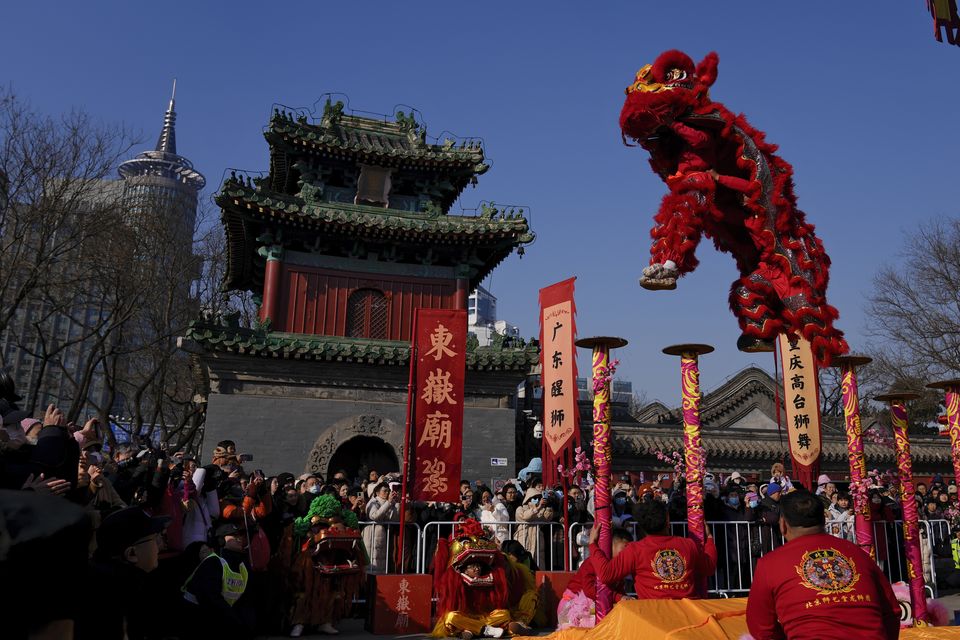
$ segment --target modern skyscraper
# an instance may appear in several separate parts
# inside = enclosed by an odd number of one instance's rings
[[[8,368],[15,381],[17,391],[37,412],[52,402],[65,410],[72,406],[85,406],[83,414],[94,414],[98,406],[112,413],[120,412],[120,398],[114,397],[112,403],[101,367],[97,365],[97,350],[104,348],[91,333],[104,313],[104,296],[94,291],[71,290],[60,295],[60,307],[55,307],[40,295],[22,306],[0,337],[0,364]],[[146,216],[159,216],[160,226],[170,229],[184,251],[191,251],[197,211],[198,193],[205,185],[205,178],[194,169],[191,162],[176,152],[174,82],[174,95],[170,99],[156,147],[122,163],[118,168],[120,180],[102,180],[78,208],[74,215],[80,216],[107,203],[119,203],[128,223],[135,226]],[[136,319],[131,330],[120,332],[125,345],[142,340],[149,323]],[[183,296],[189,296],[189,281],[183,287]],[[64,269],[71,269],[70,261],[66,261]]]
[[[124,185],[124,199],[131,217],[161,213],[167,217],[170,224],[179,223],[191,240],[196,220],[198,193],[205,185],[205,177],[195,170],[191,162],[186,158],[177,154],[175,128],[176,115],[175,107],[176,80],[164,119],[161,132],[154,150],[144,152],[120,164],[118,171]]]

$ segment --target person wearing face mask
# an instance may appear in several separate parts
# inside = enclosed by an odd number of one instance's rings
[[[546,523],[552,522],[555,510],[543,502],[543,492],[531,487],[525,492],[523,503],[516,511],[516,518],[523,524],[518,524],[514,533],[514,539],[522,544],[533,556],[538,566],[542,568],[548,567],[549,550],[546,533]]]
[[[630,502],[626,490],[618,490],[614,492],[613,501],[613,507],[611,519],[611,526],[616,527],[629,527],[633,519]]]
[[[315,476],[309,475],[299,485],[300,498],[299,496],[298,510],[305,515],[309,509],[310,504],[315,497],[320,494],[321,486],[320,480]]]
[[[243,598],[248,583],[249,571],[247,564],[247,530],[242,524],[226,523],[217,527],[210,541],[211,553],[205,556],[181,588],[185,604],[185,617],[191,623],[184,625],[184,638],[209,638],[214,637],[253,638],[254,618],[252,609]]]
[[[714,532],[717,549],[725,552],[725,561],[718,563],[718,584],[724,589],[740,590],[748,587],[750,571],[749,565],[750,561],[749,527],[746,521],[744,501],[738,488],[728,484],[728,489],[723,493],[719,519],[730,524],[717,527]]]

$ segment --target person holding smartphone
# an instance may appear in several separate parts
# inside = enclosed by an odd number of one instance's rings
[[[366,519],[373,522],[363,528],[363,539],[370,558],[369,573],[388,573],[388,540],[389,528],[387,523],[399,523],[399,495],[397,491],[391,489],[388,483],[382,482],[376,485],[373,496],[366,505]]]

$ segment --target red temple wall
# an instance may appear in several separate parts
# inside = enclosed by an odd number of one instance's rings
[[[382,291],[387,301],[387,339],[407,341],[411,340],[414,309],[419,308],[437,309],[456,308],[456,282],[452,279],[434,279],[340,271],[294,264],[283,264],[280,279],[281,294],[278,317],[271,330],[318,335],[346,336],[347,304],[350,294],[359,289],[372,288]]]

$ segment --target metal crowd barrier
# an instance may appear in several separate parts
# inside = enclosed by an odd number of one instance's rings
[[[757,560],[765,554],[783,545],[784,539],[777,528],[757,522],[737,521],[708,522],[718,550],[717,571],[708,579],[708,591],[715,595],[743,594],[750,590]],[[874,539],[877,545],[877,562],[891,583],[908,580],[903,539],[902,521],[890,522],[874,522]],[[921,520],[921,545],[927,545],[923,558],[928,592],[935,598],[938,590],[933,550],[942,542],[949,539],[950,524],[945,520]],[[570,569],[575,571],[587,556],[586,540],[592,523],[581,524],[575,523],[570,528],[568,555]],[[854,522],[834,520],[826,522],[825,532],[852,542],[857,541]],[[671,523],[671,534],[681,536],[686,535],[686,522]],[[629,523],[625,526],[636,536],[636,523]]]
[[[877,560],[883,572],[892,583],[900,581],[909,582],[909,575],[907,569],[903,527],[903,520],[895,521],[877,521],[872,523]],[[935,555],[935,548],[945,540],[949,541],[950,522],[943,520],[920,520],[920,541],[925,583],[931,597],[938,597]]]
[[[541,570],[550,571],[563,571],[564,565],[563,523],[559,522],[541,522],[502,521],[498,522],[481,522],[482,527],[500,543],[510,539],[516,539],[518,527],[534,527],[537,531],[535,549],[527,549]],[[420,547],[423,553],[419,565],[424,570],[428,569],[438,538],[448,537],[452,530],[452,526],[459,523],[453,521],[435,521],[426,523],[423,527],[423,542]]]
[[[782,546],[785,542],[778,528],[760,522],[736,521],[708,522],[718,550],[717,571],[708,580],[709,594],[724,597],[746,594],[751,586],[757,561],[766,554]],[[535,522],[507,521],[480,523],[499,542],[516,538],[518,527],[533,527],[536,531],[534,550],[528,549],[541,570],[559,571],[564,569],[564,552],[572,570],[576,570],[587,555],[587,539],[593,523],[575,523],[569,526],[568,544],[565,549],[560,534],[564,525],[559,522]],[[904,546],[902,521],[873,523],[878,564],[891,583],[908,579]],[[407,558],[407,572],[424,573],[429,569],[438,539],[449,536],[456,521],[434,521],[422,525],[408,522],[406,538],[409,542]],[[373,535],[363,539],[374,542],[367,549],[371,562],[369,573],[393,573],[398,571],[396,547],[400,524],[360,521],[361,529],[373,528]],[[950,526],[947,520],[920,520],[925,579],[931,597],[937,597],[935,550],[939,544],[950,539]],[[854,542],[856,538],[854,522],[834,520],[826,522],[826,533]],[[679,536],[686,536],[686,522],[673,522],[670,533]],[[636,536],[636,522],[624,524]]]
[[[364,535],[366,549],[370,562],[367,567],[367,573],[398,573],[398,567],[399,555],[396,549],[399,537],[399,522],[377,522],[360,520],[359,525],[362,533],[372,526],[372,544],[367,544],[368,537]],[[423,531],[418,523],[406,523],[405,544],[408,550],[404,555],[408,573],[424,573],[424,567],[420,563],[422,557]],[[381,544],[380,537],[385,537],[385,543]]]
[[[748,592],[752,583],[756,561],[765,554],[781,546],[784,540],[778,529],[761,523],[742,521],[707,522],[718,550],[718,559],[716,573],[708,579],[708,593],[724,597]],[[588,554],[586,546],[587,536],[593,523],[575,524],[570,526],[568,554],[571,570],[576,570]],[[685,536],[687,527],[685,522],[671,522],[671,535]],[[631,522],[624,525],[636,537],[636,523]]]

